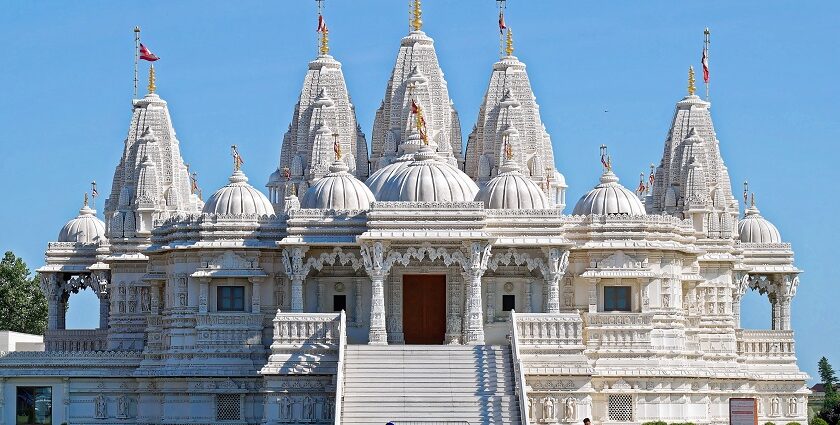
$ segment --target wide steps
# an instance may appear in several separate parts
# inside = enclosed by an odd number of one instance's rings
[[[518,424],[520,420],[519,405],[515,392],[515,377],[513,373],[510,348],[506,346],[428,346],[398,345],[382,346],[350,345],[345,354],[345,374],[342,424],[381,424],[391,421],[400,422],[492,424]]]

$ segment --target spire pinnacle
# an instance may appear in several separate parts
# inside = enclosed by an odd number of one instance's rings
[[[84,194],[84,202],[83,204],[86,208],[88,205],[88,194],[86,191]]]
[[[321,32],[320,42],[320,46],[319,51],[322,56],[325,56],[329,54],[329,35],[328,37],[329,30],[325,26]]]
[[[233,158],[234,167],[234,171],[240,171],[241,167],[244,162],[238,150],[237,145],[231,145],[231,154]]]
[[[688,95],[691,96],[695,95],[696,90],[695,83],[695,73],[692,65],[689,67],[688,78]]]
[[[751,193],[750,200],[751,208],[755,208],[755,192]]]
[[[155,71],[153,64],[151,64],[149,70],[149,74],[148,93],[151,94],[155,93],[156,89],[156,83],[155,85],[156,80]]]
[[[410,25],[413,31],[420,31],[422,28],[422,17],[421,0],[413,0],[413,6],[412,10],[411,15]]]
[[[743,198],[745,207],[748,202],[748,196],[749,188],[749,184],[747,180],[746,179],[743,183]]]
[[[600,145],[600,159],[605,173],[612,171],[611,158],[608,153],[606,145]]]
[[[512,56],[514,51],[513,38],[512,34],[512,30],[509,26],[507,29],[506,44],[505,53],[506,51],[507,56]]]

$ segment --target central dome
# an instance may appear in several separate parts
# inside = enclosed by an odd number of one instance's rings
[[[521,173],[516,162],[508,158],[500,168],[500,174],[489,181],[477,194],[476,200],[484,203],[485,208],[494,209],[546,209],[550,207],[547,197],[535,182]]]
[[[301,207],[309,209],[356,210],[366,210],[370,208],[370,204],[375,201],[374,195],[367,186],[348,172],[349,168],[343,161],[335,161],[329,168],[330,173],[320,179],[306,191],[301,201]]]
[[[591,214],[602,215],[616,214],[645,215],[645,208],[638,196],[620,184],[618,178],[611,170],[607,170],[602,175],[600,179],[600,184],[583,196],[577,203],[573,211],[573,215],[587,215]]]
[[[414,155],[414,160],[392,174],[383,183],[378,193],[374,193],[378,201],[438,202],[469,202],[474,200],[479,188],[466,174],[454,167],[438,160],[439,156],[431,147],[425,146]]]
[[[210,197],[204,206],[203,213],[209,214],[228,215],[274,215],[274,210],[272,205],[268,199],[264,194],[246,182],[249,180],[241,170],[236,170],[229,179],[230,183],[217,191]]]

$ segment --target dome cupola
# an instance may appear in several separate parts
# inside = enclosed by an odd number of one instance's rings
[[[203,208],[202,212],[206,214],[229,215],[265,215],[269,216],[275,214],[272,204],[264,194],[249,184],[247,176],[240,170],[242,161],[235,147],[233,147],[234,165],[234,172],[229,178],[229,184],[219,189],[208,199]]]
[[[545,194],[535,182],[521,173],[510,149],[510,145],[506,145],[507,157],[499,169],[499,175],[488,181],[486,185],[480,189],[475,199],[484,203],[485,208],[494,209],[550,209],[548,200]]]
[[[384,181],[378,193],[373,193],[379,201],[436,202],[466,202],[473,201],[478,191],[477,185],[464,173],[455,167],[439,160],[439,156],[431,146],[425,145],[414,155],[414,159],[408,165],[392,174]]]
[[[329,168],[330,173],[316,181],[306,192],[301,200],[301,208],[337,210],[366,210],[370,208],[370,204],[375,201],[374,195],[366,185],[349,173],[349,167],[339,159],[341,153],[337,153],[337,159]]]
[[[606,152],[606,146],[601,145],[601,161],[604,166],[604,171],[600,179],[600,184],[579,199],[573,210],[573,215],[587,215],[591,214],[602,215],[622,214],[637,215],[646,215],[645,207],[637,195],[619,183],[619,179],[612,171],[610,158]]]
[[[103,242],[107,242],[105,234],[105,223],[96,216],[96,211],[88,206],[87,197],[85,193],[85,201],[83,206],[79,211],[79,215],[66,223],[60,231],[58,238],[58,242],[69,242],[89,244]]]
[[[738,233],[740,241],[744,243],[781,243],[782,239],[779,231],[771,222],[761,216],[759,211],[755,204],[754,195],[750,207],[746,209],[744,216],[738,223]]]

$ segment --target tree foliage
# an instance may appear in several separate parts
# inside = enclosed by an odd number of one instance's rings
[[[9,250],[0,261],[0,330],[6,330],[34,334],[43,334],[46,328],[47,320],[47,301],[40,288],[37,276],[32,276],[24,261]]]
[[[840,392],[839,394],[836,387],[838,380],[832,367],[826,358],[822,357],[818,363],[818,368],[822,383],[824,387],[825,395],[823,406],[817,416],[825,420],[828,424],[835,425],[840,425]]]

